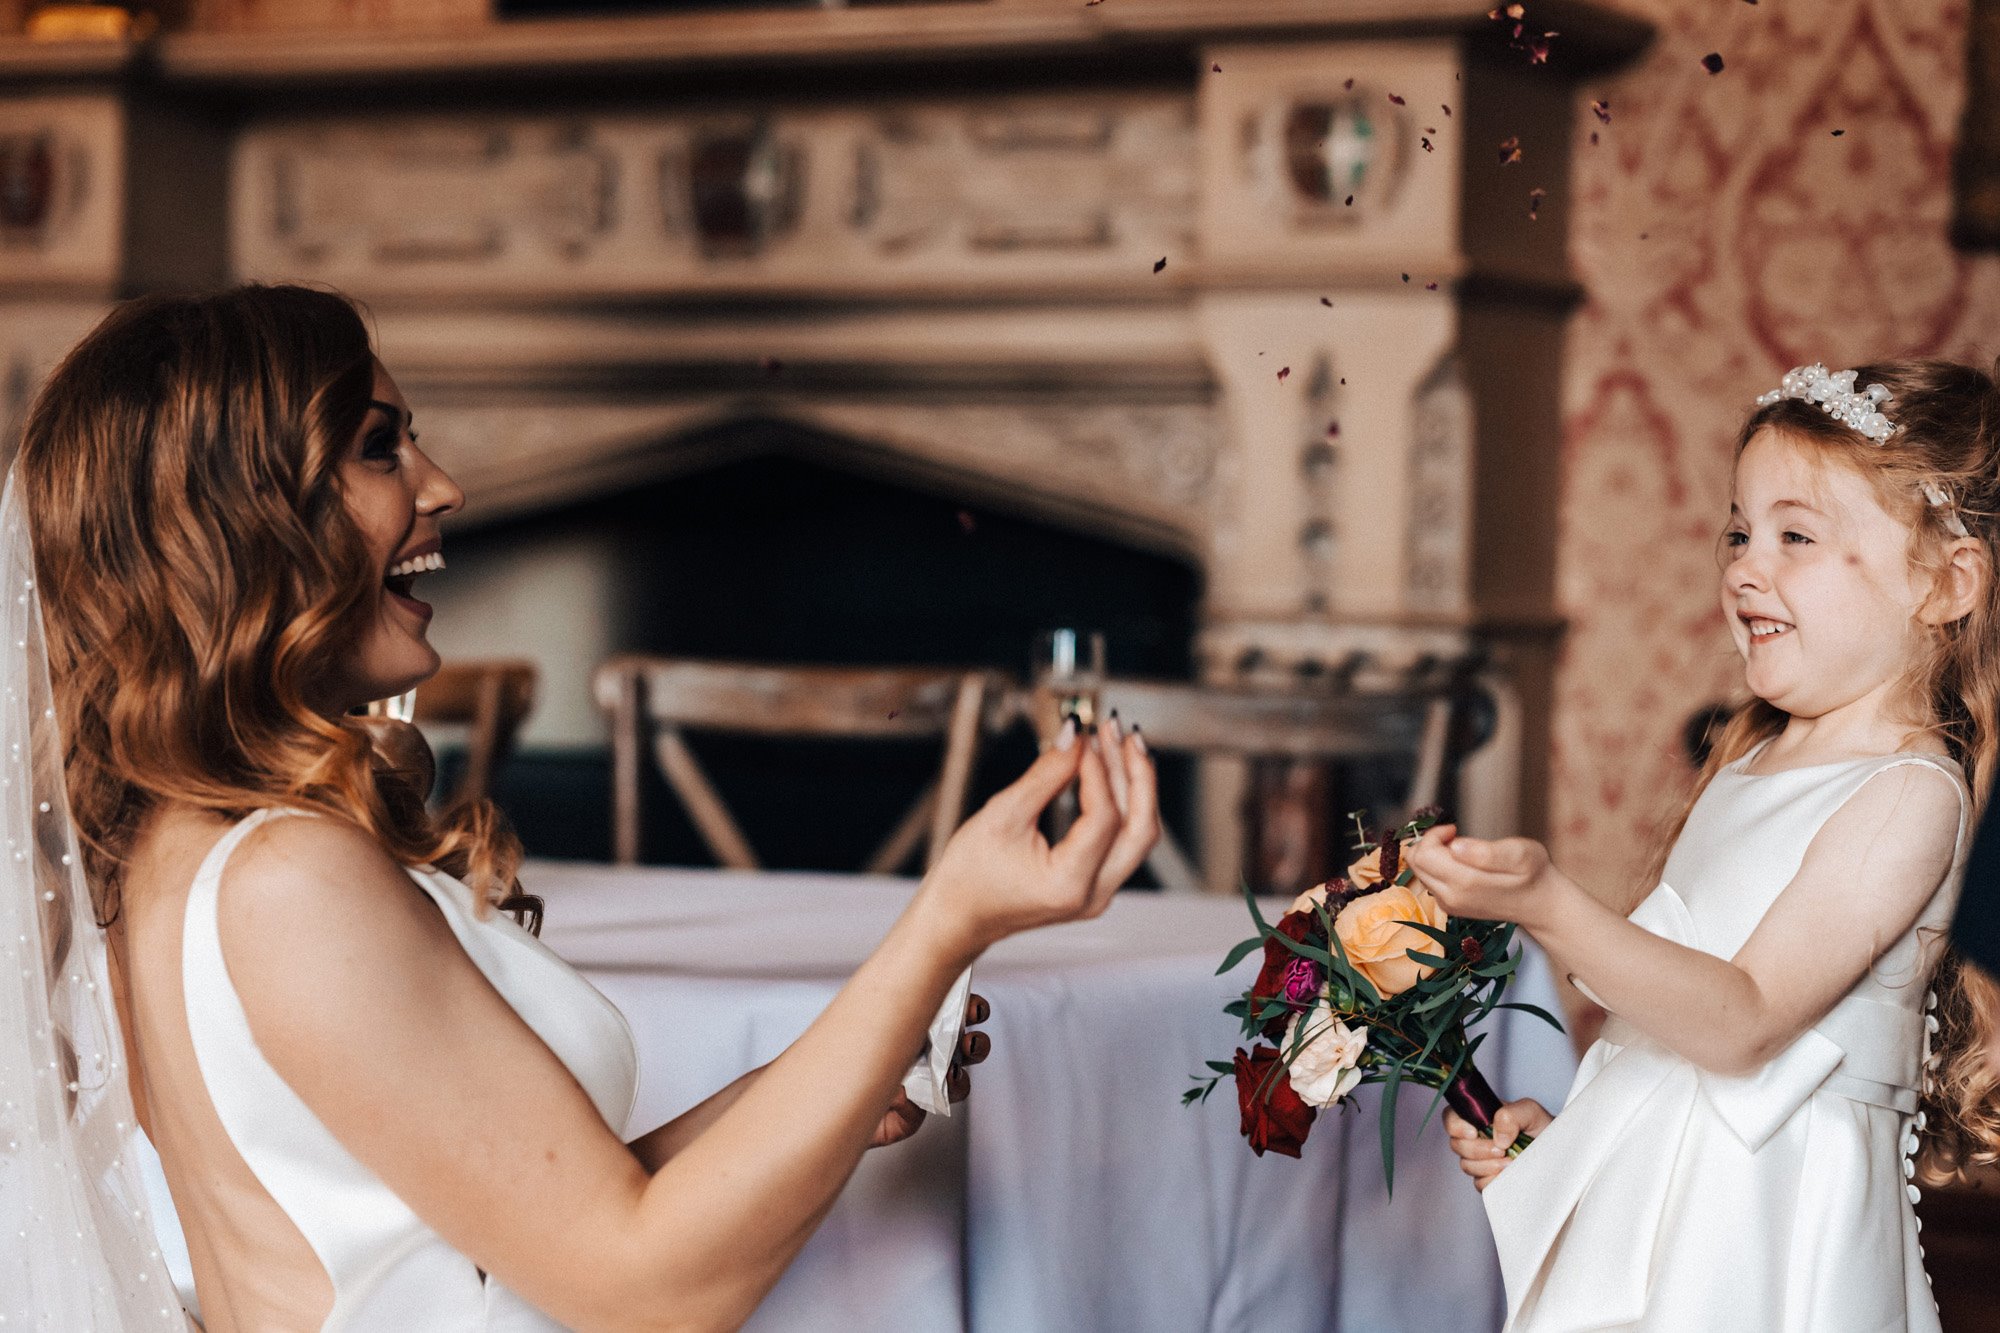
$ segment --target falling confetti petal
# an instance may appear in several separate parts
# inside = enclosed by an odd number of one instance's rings
[[[1598,146],[1600,139],[1599,133],[1594,130],[1590,133],[1589,142],[1592,146]]]
[[[1355,81],[1352,77],[1345,80],[1343,87],[1345,91],[1352,91],[1355,85]]]
[[[1541,206],[1547,195],[1547,191],[1540,187],[1534,187],[1529,194],[1529,214],[1530,220],[1536,220]]]
[[[1345,197],[1345,206],[1351,207],[1354,202],[1354,195],[1349,195]]]
[[[1590,105],[1592,112],[1602,124],[1609,124],[1612,118],[1609,101],[1599,100],[1593,100]]]
[[[1390,92],[1387,96],[1389,101],[1393,104],[1399,106],[1406,105],[1405,99],[1401,96]]]
[[[1287,379],[1291,372],[1290,367],[1287,366],[1280,369],[1277,373],[1277,380],[1281,383]]]
[[[1433,153],[1434,149],[1431,140],[1427,137],[1420,137],[1420,143],[1424,151]]]
[[[1337,438],[1340,433],[1340,423],[1337,420],[1330,422],[1326,430],[1327,438]],[[1340,383],[1345,384],[1344,378]]]
[[[1157,274],[1163,271],[1168,262],[1166,257],[1162,257],[1155,262],[1153,268],[1153,272]]]
[[[1837,128],[1831,131],[1831,135],[1834,137],[1843,137],[1846,130]]]
[[[1329,297],[1322,296],[1319,301],[1323,306],[1331,308],[1334,304]]]
[[[1449,105],[1447,104],[1441,104],[1443,112],[1446,117],[1451,117],[1453,113]]]
[[[1518,136],[1511,136],[1500,143],[1499,154],[1499,160],[1502,165],[1518,163],[1523,159]]]
[[[1723,57],[1718,53],[1712,52],[1702,58],[1701,64],[1712,75],[1721,73],[1725,67]]]
[[[1211,71],[1215,73],[1222,73],[1222,66],[1218,63],[1212,63],[1211,67]]]
[[[1404,272],[1401,276],[1401,280],[1406,284],[1410,281],[1410,275]]]

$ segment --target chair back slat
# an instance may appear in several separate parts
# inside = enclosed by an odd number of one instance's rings
[[[466,726],[466,765],[446,805],[490,797],[495,773],[511,752],[518,731],[534,707],[539,668],[523,658],[449,662],[416,690],[412,719],[418,723]]]
[[[755,852],[681,733],[691,732],[864,741],[936,740],[943,750],[939,777],[919,796],[865,867],[873,871],[895,870],[924,845],[928,865],[964,815],[964,805],[980,743],[1009,720],[1007,681],[993,672],[909,667],[790,666],[625,654],[606,660],[594,678],[597,701],[610,717],[613,745],[613,848],[617,862],[636,863],[640,844],[639,782],[644,752],[650,748],[663,776],[682,802],[711,853],[726,867],[756,868]]]

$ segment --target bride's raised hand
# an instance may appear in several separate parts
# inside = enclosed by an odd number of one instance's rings
[[[1081,737],[1072,718],[1052,745],[1015,783],[998,793],[954,834],[919,892],[959,936],[968,958],[1002,938],[1038,926],[1098,915],[1145,857],[1158,837],[1157,784],[1151,759],[1137,735],[1100,741]],[[1052,846],[1039,831],[1044,809],[1073,782],[1078,786],[1079,816],[1065,836]],[[1114,793],[1108,762],[1116,765],[1126,794],[1123,806]]]

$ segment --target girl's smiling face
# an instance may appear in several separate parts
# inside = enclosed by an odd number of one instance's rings
[[[1724,539],[1720,601],[1734,641],[1746,664],[1746,684],[1754,694],[1795,717],[1817,718],[1868,699],[1887,710],[1893,689],[1909,670],[1924,639],[1916,616],[1926,597],[1910,558],[1911,529],[1884,509],[1873,486],[1859,473],[1823,458],[1820,448],[1768,428],[1758,432],[1737,457],[1730,520]]]

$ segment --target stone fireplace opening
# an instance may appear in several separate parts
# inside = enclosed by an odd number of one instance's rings
[[[1201,576],[1188,561],[963,495],[947,484],[856,464],[842,441],[798,424],[763,418],[729,423],[678,443],[678,449],[722,462],[604,496],[447,536],[450,571],[437,579],[438,640],[448,656],[472,637],[489,653],[507,652],[506,629],[482,608],[481,588],[515,582],[510,566],[591,551],[611,638],[589,646],[589,658],[622,651],[779,663],[984,666],[1025,676],[1036,632],[1061,625],[1101,630],[1115,673],[1189,679],[1201,591]],[[834,743],[713,735],[695,735],[693,745],[766,865],[849,871],[862,863],[937,768],[936,746]],[[536,856],[608,859],[609,755],[572,734],[527,742],[500,774],[496,795]],[[712,859],[663,781],[647,773],[642,860],[707,865]],[[971,799],[975,804],[1017,774],[1034,756],[1034,742],[1023,726],[986,746]],[[544,669],[544,709],[571,713],[588,673]],[[1187,771],[1166,773],[1168,819],[1185,828],[1191,799]]]

